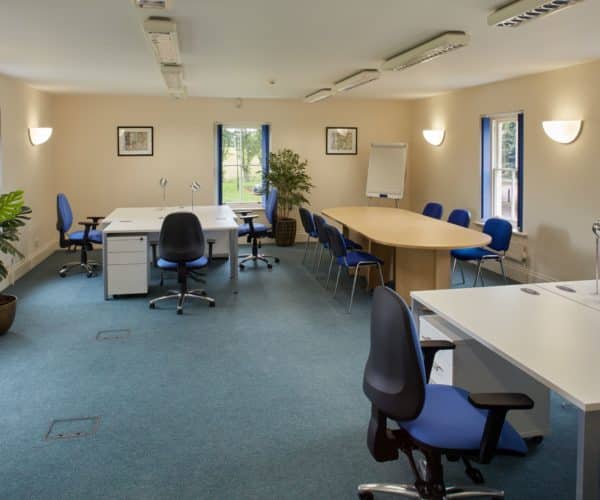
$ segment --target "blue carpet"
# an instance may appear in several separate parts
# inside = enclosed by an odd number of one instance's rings
[[[350,283],[346,280],[336,300],[323,287],[324,272],[319,279],[301,262],[301,247],[287,249],[271,248],[282,259],[272,272],[249,268],[241,275],[238,295],[231,293],[226,263],[215,263],[209,271],[207,289],[218,303],[213,310],[202,304],[188,305],[183,316],[176,316],[173,303],[149,311],[146,296],[103,301],[101,277],[91,279],[76,274],[61,280],[56,273],[61,263],[73,257],[57,252],[22,279],[10,291],[19,296],[18,315],[11,332],[0,338],[0,383],[3,465],[0,469],[0,497],[10,499],[93,499],[98,498],[141,499],[352,499],[360,482],[406,482],[412,479],[406,459],[380,465],[371,458],[364,442],[371,408],[362,393],[362,369],[368,352],[370,296],[359,290],[351,316],[345,313]],[[501,457],[482,469],[489,486],[503,487],[511,499],[565,499],[574,497],[576,430],[576,410],[555,396],[552,401],[552,434],[523,460]],[[78,439],[44,440],[52,419],[100,416],[96,434]],[[448,484],[469,484],[461,464],[448,463],[445,467]],[[129,336],[119,340],[95,340],[99,330],[129,329]],[[487,284],[499,278],[486,272]],[[150,296],[161,295],[161,289],[154,287]],[[467,268],[467,281],[472,280],[472,269]]]

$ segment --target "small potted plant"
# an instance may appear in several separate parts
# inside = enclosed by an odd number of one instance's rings
[[[26,221],[30,219],[31,209],[24,205],[23,196],[23,191],[18,190],[0,195],[0,252],[4,254],[20,258],[24,257],[21,253],[14,245],[19,239],[19,231],[26,223]],[[15,317],[16,310],[17,296],[5,294],[0,294],[0,335],[5,334],[11,327]],[[0,260],[0,279],[5,279],[9,273],[4,261]]]
[[[308,202],[305,196],[313,186],[310,177],[306,171],[307,161],[301,161],[298,154],[289,149],[282,149],[269,155],[269,170],[265,180],[278,190],[278,216],[275,231],[275,241],[278,246],[289,246],[295,244],[296,230],[296,219],[290,216],[292,209]]]

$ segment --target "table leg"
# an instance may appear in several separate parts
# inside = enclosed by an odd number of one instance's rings
[[[577,462],[576,495],[576,500],[597,500],[600,496],[600,411],[588,412],[578,410]]]
[[[235,229],[230,231],[229,236],[229,251],[230,273],[230,277],[233,281],[233,292],[237,294],[238,290],[238,233],[237,229]]]
[[[395,254],[395,287],[397,292],[410,304],[410,291],[441,289],[447,289],[451,287],[450,255],[449,250],[433,250],[402,248],[397,247]]]
[[[103,276],[104,296],[104,300],[109,300],[108,291],[108,276],[107,255],[108,251],[107,246],[107,234],[103,231],[102,238],[102,272]]]

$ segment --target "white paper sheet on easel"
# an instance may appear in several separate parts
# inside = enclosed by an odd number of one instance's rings
[[[406,173],[407,144],[403,143],[397,143],[393,144],[372,144],[370,153],[366,193],[368,197],[399,199],[403,198]]]

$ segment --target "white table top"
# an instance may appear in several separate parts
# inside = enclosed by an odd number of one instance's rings
[[[140,207],[118,208],[105,217],[101,226],[103,232],[108,234],[113,233],[159,232],[164,218],[168,214],[180,211],[192,212],[191,206],[181,206],[177,207]],[[237,229],[236,215],[229,206],[222,205],[214,206],[195,206],[193,210],[201,222],[204,231],[224,231]]]
[[[538,285],[517,285],[493,287],[411,292],[412,298],[473,338],[564,397],[582,410],[589,411],[600,410],[600,311],[550,290],[553,284]],[[522,288],[535,289],[540,295],[533,295],[523,292]]]
[[[586,281],[572,281],[564,282],[544,283],[536,284],[536,287],[555,293],[565,298],[579,303],[600,311],[600,295],[596,294],[596,280],[588,280]]]

